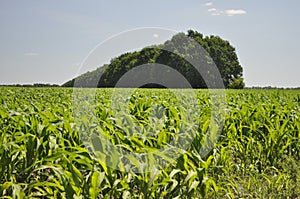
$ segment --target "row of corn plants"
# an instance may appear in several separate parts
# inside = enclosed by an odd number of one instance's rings
[[[120,95],[112,101],[113,89],[76,89],[77,93],[85,93],[80,100],[81,106],[74,105],[74,90],[62,88],[16,88],[2,87],[0,93],[0,198],[173,198],[300,198],[300,91],[286,91],[232,90],[224,91],[226,95],[226,102],[219,114],[225,114],[219,129],[221,133],[211,150],[203,156],[200,148],[205,145],[205,138],[212,129],[211,123],[213,104],[211,95],[206,90],[195,90],[197,99],[197,111],[190,106],[195,102],[189,97],[176,100],[179,96],[168,90],[150,89],[138,89],[125,99]],[[170,141],[179,139],[181,129],[188,129],[189,125],[193,136],[183,153],[174,160],[164,164],[156,169],[151,170],[154,160],[168,158],[158,153],[145,160],[143,165],[129,152],[142,153],[152,151],[157,148],[164,149]],[[102,141],[104,136],[112,144],[122,148],[129,153],[122,162],[115,151]],[[94,146],[100,153],[87,147],[83,140],[90,136],[94,136]],[[120,116],[116,109],[127,109],[127,114]],[[179,91],[185,94],[185,89]],[[155,116],[151,115],[155,109]],[[88,96],[90,90],[93,94]],[[151,166],[150,170],[144,169]]]

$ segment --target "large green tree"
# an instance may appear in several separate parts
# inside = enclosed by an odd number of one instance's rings
[[[157,63],[166,65],[176,70],[185,77],[193,88],[206,88],[208,84],[204,81],[209,75],[209,78],[213,79],[212,74],[210,74],[209,62],[214,62],[220,73],[223,83],[226,88],[244,88],[244,83],[242,77],[243,70],[239,62],[235,49],[228,41],[224,40],[217,36],[209,36],[205,37],[200,33],[190,29],[187,33],[179,33],[175,35],[169,40],[158,46],[149,46],[137,52],[132,52],[123,54],[111,60],[110,64],[106,65],[104,69],[91,72],[83,75],[72,81],[67,83],[68,86],[75,82],[79,82],[79,85],[85,85],[82,87],[90,87],[90,85],[95,85],[95,81],[98,79],[97,87],[114,87],[118,81],[125,73],[134,68],[141,65],[151,63]],[[201,75],[192,64],[186,60],[196,60],[200,63],[208,63],[208,67],[204,68],[201,68]],[[201,53],[197,47],[199,43],[207,53],[201,51]],[[159,85],[151,84],[150,86],[156,87]],[[196,42],[189,42],[188,38]],[[207,55],[211,56],[210,60]],[[152,75],[150,73],[146,75]]]
[[[243,74],[243,69],[241,65],[239,63],[237,55],[235,49],[228,41],[224,40],[217,36],[202,37],[204,36],[198,32],[193,30],[189,30],[187,35],[191,38],[198,42],[209,54],[218,68],[223,79],[223,80],[225,87],[228,87],[232,82],[237,81],[234,79],[241,79],[241,78]]]

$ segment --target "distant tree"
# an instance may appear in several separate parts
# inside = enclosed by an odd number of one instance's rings
[[[75,79],[73,79],[63,84],[62,87],[73,87],[74,85]]]

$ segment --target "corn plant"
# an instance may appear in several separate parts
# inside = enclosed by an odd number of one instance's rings
[[[129,98],[123,99],[123,95],[118,95],[115,102],[111,100],[113,89],[77,89],[84,94],[80,100],[86,107],[78,121],[74,114],[73,89],[57,88],[22,88],[0,87],[0,198],[300,198],[300,110],[299,91],[288,91],[230,90],[226,91],[226,105],[220,112],[226,111],[224,124],[221,129],[221,134],[213,148],[203,156],[201,150],[206,144],[208,133],[218,121],[211,123],[212,109],[212,96],[205,90],[195,90],[198,109],[191,112],[191,98],[177,100],[180,95],[174,95],[171,91],[163,89],[136,89]],[[145,164],[141,166],[139,161],[135,156],[123,155],[123,161],[116,157],[117,151],[107,149],[107,147],[119,147],[125,151],[140,154],[166,148],[167,144],[175,140],[180,140],[180,132],[189,126],[191,130],[191,141],[189,145],[182,143],[187,149],[177,158],[156,169],[151,170],[154,161],[169,158],[162,153],[154,153],[143,160]],[[85,145],[85,139],[93,137],[94,151]],[[128,110],[127,115],[118,115],[117,108]],[[92,119],[84,116],[85,112],[93,115]],[[111,146],[104,142],[104,138],[110,141]],[[189,91],[181,90],[183,97]],[[92,90],[96,95],[87,95]],[[154,111],[155,117],[150,116]],[[187,121],[197,121],[192,123]],[[130,169],[126,168],[130,164]]]

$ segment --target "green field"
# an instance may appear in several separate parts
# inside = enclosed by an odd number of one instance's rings
[[[20,88],[0,87],[0,198],[204,198],[300,198],[300,91],[264,90],[226,90],[223,106],[222,99],[213,100],[213,96],[205,90],[194,90],[197,106],[191,106],[196,102],[188,96],[189,90],[180,90],[183,96],[177,95],[168,90],[148,89],[139,89],[128,98],[122,100],[122,95],[113,95],[113,89],[76,89],[75,93],[82,93],[75,102],[73,89],[57,88]],[[134,156],[124,156],[124,161],[119,161],[116,151],[112,150],[101,142],[103,136],[114,145],[128,152],[143,153],[159,149],[165,150],[171,140],[180,140],[181,129],[190,129],[193,140],[187,138],[181,141],[187,150],[175,160],[164,164],[152,172],[144,172],[152,168],[155,160],[168,162],[168,157],[158,151],[145,159],[144,167],[139,166]],[[99,153],[92,151],[83,143],[89,132],[93,135],[99,146]],[[218,139],[211,151],[203,156],[201,151],[208,143],[210,140]],[[129,111],[127,116],[119,117],[117,111],[120,107]],[[132,128],[133,124],[139,126],[138,130]],[[191,141],[189,146],[182,141]],[[156,115],[150,115],[156,108]],[[114,169],[108,166],[114,164]],[[218,129],[221,134],[217,136]]]

